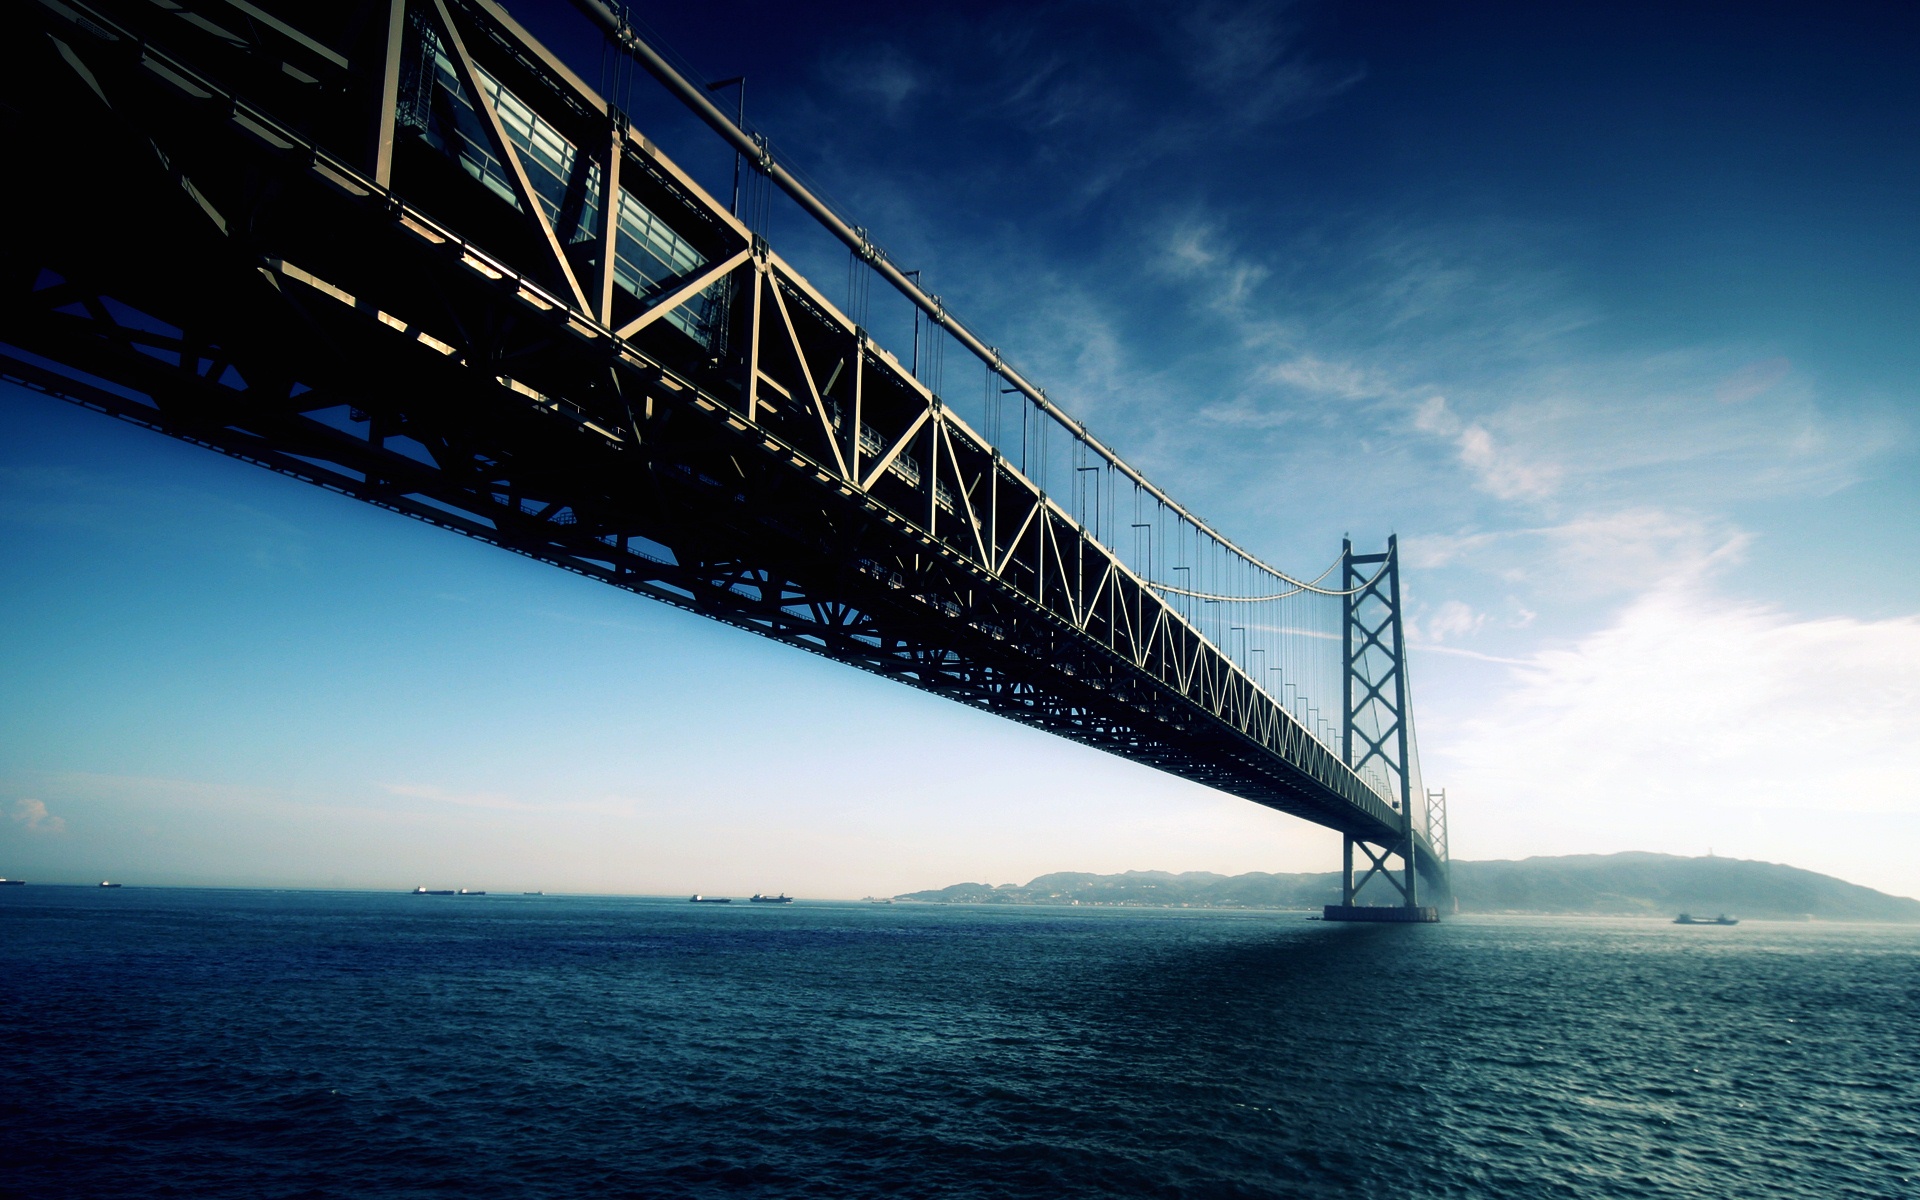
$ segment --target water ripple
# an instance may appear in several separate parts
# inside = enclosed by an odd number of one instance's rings
[[[1263,914],[806,905],[770,910],[569,897],[455,897],[34,888],[0,895],[0,1050],[9,1068],[0,1108],[0,1196],[1033,1197],[1904,1197],[1920,1191],[1920,930],[1762,924],[1695,930],[1631,921],[1479,919],[1418,928],[1350,928]]]

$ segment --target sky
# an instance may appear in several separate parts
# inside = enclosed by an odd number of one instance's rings
[[[1423,773],[1448,792],[1453,853],[1463,860],[1639,850],[1776,860],[1920,897],[1920,154],[1920,9],[1884,4],[1189,4],[778,5],[633,5],[642,24],[708,80],[745,74],[749,120],[963,319],[1158,484],[1271,563],[1317,574],[1350,533],[1361,550],[1401,538]],[[1069,870],[1334,870],[1338,836],[1293,819],[37,395],[0,391],[0,876],[140,883],[863,896]],[[643,79],[626,90],[570,7],[518,0],[513,13],[626,103],[642,131],[724,196],[732,156]],[[833,298],[845,292],[845,255],[775,208],[768,236]],[[896,345],[900,309],[872,322]]]

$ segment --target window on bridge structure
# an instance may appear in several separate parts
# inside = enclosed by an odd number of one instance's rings
[[[923,475],[916,457],[904,451],[888,464],[887,471],[900,479],[909,486],[918,489]],[[884,456],[890,447],[890,443],[884,439],[874,426],[862,420],[859,432],[859,447],[862,455],[873,460]],[[948,510],[952,509],[951,494],[947,493],[943,504]]]
[[[461,82],[459,72],[435,27],[416,13],[397,108],[397,123],[412,130],[508,204],[522,208],[509,169],[495,155],[481,114]],[[579,153],[575,145],[477,63],[474,71],[519,159],[536,199],[559,240],[568,245],[594,240],[600,225],[601,164]],[[621,188],[616,226],[615,284],[643,301],[669,288],[674,281],[704,266],[707,260],[656,213]],[[722,279],[666,316],[665,321],[711,350],[719,339],[728,282]]]
[[[403,66],[402,88],[397,111],[397,122],[418,132],[428,143],[457,162],[466,172],[514,208],[521,207],[509,170],[496,156],[482,116],[462,85],[457,67],[435,28],[417,13],[408,61]],[[582,162],[574,145],[489,73],[476,65],[476,75],[499,119],[549,223],[564,243],[590,240],[597,225],[599,166],[591,161]]]
[[[707,260],[654,212],[622,188],[616,230],[615,283],[635,297],[646,299],[666,289],[673,281],[704,266]],[[666,316],[665,320],[710,349],[717,343],[723,318],[726,281],[719,281]]]

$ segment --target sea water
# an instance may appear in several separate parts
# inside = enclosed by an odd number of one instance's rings
[[[1920,928],[1752,923],[1697,929],[1629,919],[1457,918],[1433,927],[1310,923],[1302,913],[835,904],[709,906],[649,899],[29,887],[0,893],[0,1194],[22,1197],[789,1197],[1920,1197]]]

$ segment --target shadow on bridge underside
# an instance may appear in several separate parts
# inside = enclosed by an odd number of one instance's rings
[[[1380,719],[1361,730],[1390,786],[1383,792],[1350,766],[1355,705],[1382,701],[1380,682],[1350,691],[1340,749],[1319,738],[1182,612],[1175,590],[1142,577],[637,131],[486,0],[368,0],[331,6],[267,5],[243,32],[136,0],[11,5],[0,42],[7,161],[34,164],[30,186],[5,189],[8,242],[0,263],[0,371],[18,383],[1326,825],[1384,848],[1414,844],[1423,874],[1444,878],[1410,798],[1409,727],[1394,745]],[[1406,712],[1396,575],[1390,624],[1363,625],[1362,655],[1390,644]]]

